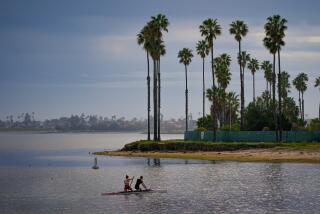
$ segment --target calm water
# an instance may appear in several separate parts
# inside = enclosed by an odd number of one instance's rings
[[[200,213],[320,213],[320,164],[266,163],[252,163],[201,161],[162,159],[103,157],[98,157],[99,170],[91,169],[94,157],[89,152],[122,148],[124,144],[133,140],[144,138],[144,135],[132,133],[124,134],[109,133],[105,134],[44,134],[0,133],[0,213]],[[168,193],[141,194],[139,195],[101,196],[101,192],[110,192],[122,190],[123,178],[125,174],[138,176],[144,175],[146,185],[156,189],[167,189]],[[163,135],[163,138],[182,138],[182,135]]]

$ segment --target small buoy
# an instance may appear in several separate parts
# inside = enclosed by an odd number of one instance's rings
[[[93,165],[92,169],[99,169],[99,166],[97,164],[97,157],[95,157],[94,162],[94,167]]]

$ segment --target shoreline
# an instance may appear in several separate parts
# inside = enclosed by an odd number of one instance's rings
[[[161,158],[193,159],[198,160],[205,160],[228,161],[253,162],[285,162],[308,163],[320,163],[320,151],[293,150],[271,149],[247,149],[249,150],[227,151],[174,151],[144,151],[146,152],[138,151],[109,151],[99,152],[93,153],[97,155],[111,156],[134,157]]]

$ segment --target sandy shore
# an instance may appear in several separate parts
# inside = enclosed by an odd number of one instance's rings
[[[232,151],[214,152],[203,152],[199,151],[195,152],[170,152],[172,151],[162,152],[157,151],[155,152],[147,152],[125,151],[98,152],[95,154],[100,155],[114,156],[137,157],[142,157],[165,158],[195,159],[204,160],[219,160],[240,161],[251,162],[255,161],[264,162],[301,162],[320,163],[320,149],[312,150],[296,150],[273,148],[268,149],[253,149]]]

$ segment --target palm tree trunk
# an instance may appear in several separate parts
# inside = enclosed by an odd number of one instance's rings
[[[255,102],[255,75],[253,72],[253,102]]]
[[[153,103],[154,105],[153,104],[154,110],[154,141],[157,141],[157,76],[156,61],[154,58],[153,62],[154,66],[153,83]]]
[[[147,50],[147,59],[148,71],[147,80],[148,100],[148,105],[147,109],[148,113],[148,133],[147,137],[149,141],[150,139],[150,75],[149,60],[149,54]]]
[[[301,97],[300,92],[301,94],[300,90],[298,90],[299,98],[299,110],[301,120],[302,118],[302,114],[301,101]]]
[[[187,67],[185,64],[185,80],[186,84],[185,95],[185,107],[186,121],[186,125],[185,129],[186,127],[186,133],[188,130],[188,94],[187,79]]]
[[[244,85],[243,76],[243,75],[241,63],[239,63],[240,69],[240,77],[241,89],[240,93],[241,98],[241,102],[240,117],[241,117],[240,120],[240,131],[243,131],[244,129],[244,88],[243,83]],[[239,47],[239,57],[241,53],[241,41],[238,41]]]
[[[280,55],[280,49],[278,49],[278,124],[279,140],[280,144],[282,141],[282,108],[281,93],[281,72]]]
[[[275,87],[276,83],[275,66],[275,52],[273,55],[273,72],[272,79],[273,83],[272,81],[273,86],[272,91],[273,89],[273,108],[274,120],[275,128],[276,138],[276,142],[278,142],[278,134],[277,129],[278,131],[277,122],[277,115],[276,111],[275,94]]]
[[[203,57],[203,119],[205,116],[205,86],[204,71],[204,66],[205,60]]]
[[[303,122],[305,118],[303,117],[305,116],[304,113],[304,98],[303,93],[304,95],[303,90],[301,94],[302,96],[302,116]]]
[[[158,134],[157,132],[158,136],[157,139],[158,141],[162,140],[160,138],[160,123],[161,121],[160,114],[161,116],[160,112],[161,104],[160,106],[161,94],[160,92],[161,90],[160,72],[160,59],[159,57],[158,64],[158,128],[157,126],[158,130]]]
[[[229,110],[230,108],[229,113],[229,131],[231,131],[231,110],[232,112],[231,106],[231,102],[229,102]]]
[[[216,141],[216,122],[217,124],[216,117],[216,109],[215,111],[216,98],[215,81],[214,67],[213,54],[213,45],[211,47],[211,60],[212,70],[213,86],[213,99],[212,110],[213,114],[212,112],[213,120],[213,141]],[[211,43],[213,44],[213,42]]]

